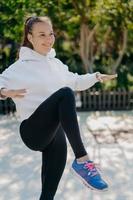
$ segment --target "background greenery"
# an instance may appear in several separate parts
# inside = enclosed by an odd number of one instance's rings
[[[118,79],[105,85],[97,84],[95,87],[107,89],[122,88],[129,90],[133,90],[133,21],[132,23],[133,15],[133,0],[57,0],[2,0],[0,3],[0,14],[1,18],[0,23],[0,72],[1,72],[17,59],[17,52],[21,44],[23,29],[23,25],[26,17],[30,15],[37,15],[39,16],[48,15],[52,20],[56,37],[56,42],[54,48],[56,49],[57,55],[62,61],[68,65],[71,71],[80,73],[99,71],[105,73],[118,73]]]

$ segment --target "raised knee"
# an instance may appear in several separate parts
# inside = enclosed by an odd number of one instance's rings
[[[60,91],[62,91],[64,95],[69,96],[74,96],[74,91],[69,87],[64,87],[60,89],[62,90]]]

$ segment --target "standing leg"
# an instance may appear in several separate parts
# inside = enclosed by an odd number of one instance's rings
[[[54,139],[53,140],[42,153],[42,170],[41,174],[42,180],[42,191],[41,195],[40,200],[53,200],[60,180],[66,163],[67,152],[66,139],[62,127],[60,126],[56,133],[56,135]]]

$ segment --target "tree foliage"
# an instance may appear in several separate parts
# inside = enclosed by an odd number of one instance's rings
[[[2,69],[6,67],[15,60],[17,50],[21,42],[23,30],[23,24],[27,15],[48,15],[52,20],[57,39],[55,45],[57,56],[69,65],[73,71],[78,71],[79,73],[86,72],[92,72],[98,70],[107,73],[114,73],[118,72],[123,78],[118,78],[118,82],[111,86],[127,87],[132,84],[133,66],[132,68],[133,42],[133,25],[132,21],[133,17],[133,0],[58,0],[15,0],[4,0],[0,2],[0,12],[1,16],[0,29],[1,59],[0,68]]]

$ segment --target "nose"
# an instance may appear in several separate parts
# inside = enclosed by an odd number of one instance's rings
[[[47,42],[53,41],[53,38],[51,36],[47,36],[46,39]]]

